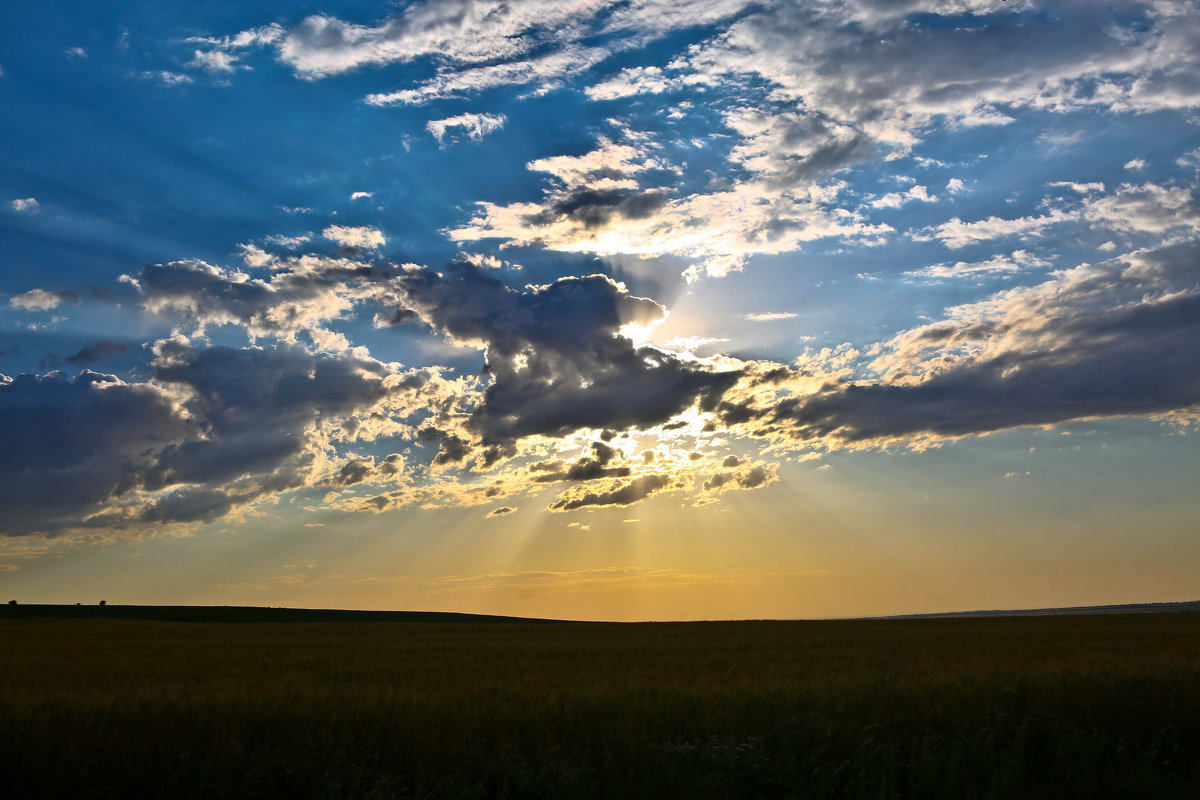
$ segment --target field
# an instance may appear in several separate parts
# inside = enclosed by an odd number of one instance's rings
[[[0,794],[14,798],[61,797],[446,797],[451,798],[884,797],[1200,797],[1200,613],[858,621],[616,624],[441,622],[353,622],[227,623],[0,617]]]

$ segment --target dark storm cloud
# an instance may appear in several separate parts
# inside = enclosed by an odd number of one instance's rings
[[[0,534],[54,533],[85,527],[113,529],[166,522],[197,522],[221,517],[239,504],[312,482],[316,459],[330,440],[347,435],[394,393],[406,394],[413,389],[379,362],[346,354],[312,355],[297,347],[197,349],[178,339],[156,346],[155,383],[131,384],[87,370],[73,380],[60,373],[19,375],[0,384],[0,448],[7,456],[0,461]],[[349,483],[357,476],[353,460],[334,479]],[[390,467],[387,459],[374,472],[384,474]]]
[[[551,511],[568,511],[590,506],[628,506],[640,501],[670,485],[671,481],[667,475],[655,474],[637,478],[626,484],[608,491],[590,491],[563,497],[548,506]]]
[[[633,342],[619,333],[624,324],[645,325],[662,319],[666,310],[650,299],[633,296],[623,286],[602,275],[560,279],[547,285],[516,289],[468,264],[453,264],[440,273],[417,267],[370,266],[315,257],[267,260],[253,252],[250,259],[273,270],[264,280],[194,261],[147,266],[131,281],[146,309],[179,315],[198,325],[228,323],[244,326],[250,334],[286,336],[336,317],[360,300],[378,304],[381,318],[391,323],[413,315],[459,342],[484,348],[487,389],[477,395],[467,381],[453,393],[427,388],[429,370],[392,377],[381,363],[343,354],[316,357],[297,347],[197,349],[181,338],[158,343],[152,371],[157,385],[181,390],[181,412],[197,433],[164,447],[131,485],[155,493],[183,483],[209,485],[238,480],[256,485],[238,491],[280,491],[304,484],[314,468],[314,454],[304,433],[320,421],[341,420],[352,433],[356,408],[381,401],[390,390],[408,392],[426,413],[416,438],[437,448],[432,465],[486,468],[515,453],[517,440],[533,435],[562,436],[586,427],[614,432],[660,424],[697,403],[710,408],[739,377],[739,372],[717,372],[705,364]],[[630,467],[611,463],[615,450],[598,441],[592,455],[541,477],[543,481],[579,481],[630,476]],[[349,486],[375,476],[364,463],[346,462],[328,485]],[[71,358],[81,362],[118,350],[119,342],[93,344]]]
[[[584,457],[577,460],[566,469],[555,469],[535,477],[535,482],[584,481],[610,477],[628,477],[632,472],[631,468],[624,466],[611,467],[607,466],[618,456],[618,451],[602,442],[592,442],[593,457]],[[534,465],[535,470],[543,465]]]
[[[362,482],[371,472],[373,465],[373,460],[369,459],[355,458],[348,461],[329,482],[336,487],[344,487]]]
[[[107,500],[139,486],[146,472],[154,468],[156,454],[168,445],[197,435],[194,425],[177,410],[171,398],[158,387],[123,383],[114,376],[85,371],[72,380],[59,371],[43,375],[22,374],[0,385],[0,449],[6,456],[0,460],[0,533],[11,535],[61,531],[104,509]]]
[[[928,435],[958,437],[1029,425],[1045,425],[1086,418],[1168,412],[1200,403],[1200,242],[1185,242],[1067,271],[1043,285],[1003,293],[992,300],[964,310],[960,318],[907,332],[891,344],[896,352],[882,361],[896,377],[892,382],[831,384],[816,394],[788,397],[769,409],[734,403],[723,405],[719,413],[728,424],[757,419],[755,424],[790,430],[802,439],[827,437],[850,442]],[[932,370],[920,380],[905,379],[931,368],[925,359],[960,351],[980,352]]]
[[[1081,335],[1070,348],[1048,353],[1013,353],[955,368],[917,385],[855,385],[810,398],[785,400],[774,410],[774,419],[792,422],[807,435],[831,435],[851,441],[926,433],[958,437],[1024,425],[1041,425],[1089,417],[1164,412],[1200,402],[1200,298],[1194,296],[1163,302],[1156,309],[1116,310],[1099,318],[1063,325],[1063,331]]]
[[[439,449],[433,460],[432,464],[439,465],[456,464],[462,462],[471,451],[470,443],[465,439],[455,434],[444,431],[432,425],[428,425],[420,429],[418,433],[419,439],[424,442],[439,444]]]
[[[297,347],[281,346],[269,349],[216,347],[198,350],[184,344],[166,343],[159,346],[154,375],[161,382],[188,388],[190,396],[183,406],[192,417],[202,421],[205,438],[173,446],[162,453],[157,470],[146,477],[149,489],[181,482],[219,483],[252,476],[266,489],[281,490],[302,484],[314,457],[305,432],[320,421],[337,421],[376,404],[389,393],[387,368],[378,362],[344,354],[315,356]]]
[[[734,488],[749,489],[759,488],[776,480],[776,465],[759,464],[737,471],[715,473],[703,482],[702,487],[705,492],[719,492]],[[733,466],[744,465],[745,461],[738,461],[735,456],[730,456],[724,462],[724,466]],[[730,465],[730,459],[736,462]]]
[[[639,347],[617,331],[627,323],[644,324],[661,319],[665,310],[652,300],[630,295],[623,286],[602,275],[560,279],[550,284],[517,290],[467,264],[448,267],[445,275],[426,270],[410,272],[396,279],[406,302],[427,322],[457,340],[486,345],[486,370],[493,380],[467,425],[490,447],[506,448],[519,438],[540,434],[557,437],[582,428],[611,429],[642,428],[664,422],[698,401],[712,401],[736,381],[740,372],[718,372],[651,347]]]
[[[351,457],[326,483],[331,486],[338,488],[343,488],[377,478],[394,477],[402,471],[404,464],[403,457],[399,454],[394,453],[389,455],[377,464],[372,456],[362,457]]]

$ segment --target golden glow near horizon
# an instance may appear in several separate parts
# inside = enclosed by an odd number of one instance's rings
[[[1110,500],[1081,512],[1072,505],[1101,487],[1076,486],[1063,497],[1025,476],[982,475],[977,459],[949,446],[937,455],[946,474],[931,480],[911,454],[884,468],[863,455],[842,456],[830,469],[811,461],[782,467],[780,480],[756,493],[727,493],[715,504],[698,508],[679,496],[658,496],[635,506],[569,514],[546,511],[541,497],[499,517],[485,518],[472,508],[438,510],[421,516],[387,513],[303,528],[302,516],[222,530],[212,525],[187,538],[155,538],[63,553],[4,575],[12,594],[51,570],[67,588],[25,596],[27,601],[171,603],[456,611],[538,617],[608,620],[782,618],[861,616],[990,608],[1042,607],[1188,599],[1194,591],[1192,564],[1200,545],[1172,529],[1178,521],[1126,503],[1156,491],[1151,481],[1118,487],[1116,471],[1103,480]],[[1063,454],[1063,468],[1104,454],[1087,449]],[[1030,504],[1047,504],[1042,523],[1029,526],[1025,510]],[[959,490],[983,477],[965,504]]]

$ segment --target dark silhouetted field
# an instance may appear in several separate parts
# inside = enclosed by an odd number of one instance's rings
[[[1200,615],[1196,613],[816,622],[665,623],[651,624],[372,622],[210,623],[107,619],[24,618],[0,613],[0,795],[7,797],[373,797],[560,798],[779,797],[1127,798],[1200,796]]]

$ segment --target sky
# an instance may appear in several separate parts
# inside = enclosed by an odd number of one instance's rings
[[[255,605],[460,611],[588,620],[810,618],[1197,599],[1200,535],[1200,4],[1192,0],[766,0],[455,0],[108,4],[14,0],[0,34],[0,590],[19,602]]]

